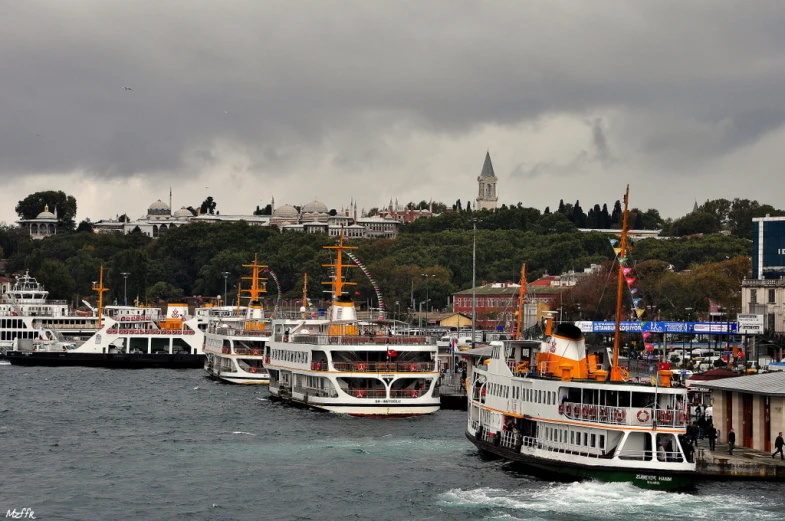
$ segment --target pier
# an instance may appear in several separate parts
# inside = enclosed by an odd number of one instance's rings
[[[440,385],[439,389],[440,395],[440,408],[447,410],[467,410],[468,401],[465,387],[461,383],[461,375],[458,373],[444,373],[440,378]]]
[[[710,451],[708,447],[708,440],[701,440],[701,445],[696,448],[696,470],[700,479],[711,480],[748,480],[771,481],[785,481],[785,460],[780,459],[779,455],[773,459],[770,453],[742,447],[735,447],[733,455],[728,454],[728,443],[717,443],[714,451]]]

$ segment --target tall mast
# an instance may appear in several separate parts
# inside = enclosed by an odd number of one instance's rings
[[[243,267],[248,267],[252,269],[252,273],[250,277],[242,277],[242,280],[250,280],[251,282],[250,289],[238,289],[238,293],[243,292],[249,293],[250,297],[250,304],[259,303],[260,294],[266,293],[266,284],[267,278],[260,277],[260,273],[262,270],[267,268],[267,266],[258,264],[257,254],[255,254],[253,263],[248,265],[243,265]]]
[[[307,288],[308,278],[307,271],[304,275],[303,285],[302,300],[302,307],[303,311],[302,314],[302,318],[305,320],[308,308],[307,297]]]
[[[620,249],[618,256],[617,296],[616,307],[616,314],[614,336],[613,357],[610,377],[611,381],[622,381],[621,369],[618,364],[620,345],[620,329],[622,314],[623,291],[624,281],[624,263],[627,256],[628,211],[629,186],[628,184],[624,198],[624,207]]]
[[[516,328],[514,338],[516,340],[520,340],[523,322],[525,296],[526,292],[526,265],[525,263],[522,265],[521,274],[518,307],[518,314]]]
[[[357,249],[357,247],[344,245],[343,238],[344,240],[343,231],[341,231],[339,242],[339,244],[335,246],[324,246],[325,249],[333,249],[337,250],[335,264],[323,264],[324,267],[332,267],[336,270],[332,282],[323,282],[323,284],[333,285],[333,301],[338,300],[343,293],[343,285],[356,285],[356,283],[344,281],[342,277],[342,269],[345,267],[356,267],[356,264],[343,264],[342,260],[343,252],[344,250],[353,249]]]
[[[102,326],[103,306],[103,293],[110,289],[103,287],[103,267],[101,264],[99,274],[99,280],[98,285],[94,282],[91,288],[98,293],[98,326],[99,330]]]

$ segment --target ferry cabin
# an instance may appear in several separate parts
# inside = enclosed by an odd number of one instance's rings
[[[235,321],[225,313],[221,313],[221,318],[216,321],[211,321],[205,334],[205,369],[209,375],[234,383],[254,383],[265,384],[269,382],[269,376],[263,362],[265,349],[270,337],[269,330],[251,327],[264,323],[246,322],[242,316],[235,316]]]

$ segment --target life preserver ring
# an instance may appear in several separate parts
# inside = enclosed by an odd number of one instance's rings
[[[660,423],[670,423],[672,419],[672,413],[669,411],[659,411],[659,419]]]
[[[616,409],[614,416],[616,420],[617,424],[623,422],[626,416],[626,411],[623,409]]]
[[[365,392],[362,390],[356,390],[355,392],[355,396],[358,398],[364,398],[365,396]]]
[[[251,352],[252,355],[260,355],[261,353],[262,352],[258,349],[252,349]]]
[[[639,410],[636,416],[638,421],[641,423],[646,423],[650,419],[650,415],[648,411],[649,410],[641,409],[643,410]]]
[[[582,409],[582,415],[584,419],[588,418],[589,414],[589,409],[588,405],[584,405]]]
[[[265,365],[270,363],[270,357],[268,356],[266,356],[264,360]]]
[[[250,367],[249,370],[251,373],[256,373],[258,372],[258,368],[256,367]]]
[[[567,416],[571,416],[572,414],[572,405],[569,403],[566,404],[565,411]]]
[[[608,412],[607,407],[603,406],[601,406],[599,410],[599,416],[601,421],[606,421],[608,416]]]
[[[411,397],[418,397],[419,393],[418,390],[414,389],[412,389],[409,394],[410,394]]]
[[[366,364],[361,362],[357,364],[357,370],[362,372],[366,371],[367,367],[367,365]]]
[[[409,367],[410,372],[416,372],[417,370],[417,365],[413,363],[412,362]]]
[[[559,404],[558,409],[558,413],[561,415],[565,414],[564,413],[564,406],[563,404]]]
[[[680,411],[678,417],[679,423],[683,423],[682,424],[686,422],[687,416],[685,412],[684,411]]]

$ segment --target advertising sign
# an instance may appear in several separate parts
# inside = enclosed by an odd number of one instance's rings
[[[737,323],[733,322],[729,323],[725,322],[706,323],[698,322],[644,322],[642,323],[630,321],[621,321],[620,328],[622,332],[640,332],[644,331],[661,334],[718,334],[722,335],[727,334],[729,330],[732,335],[737,333]],[[615,323],[610,321],[576,321],[574,324],[584,333],[613,333],[615,329]]]
[[[764,334],[764,316],[761,314],[738,314],[737,317],[739,332],[743,334]]]

